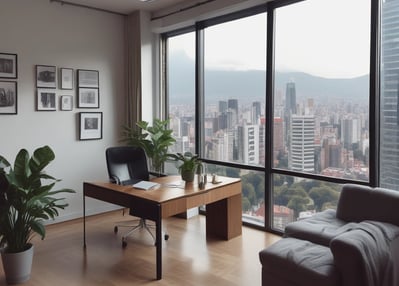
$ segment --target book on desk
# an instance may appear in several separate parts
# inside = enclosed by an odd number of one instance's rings
[[[145,181],[141,180],[143,181],[139,181],[131,186],[137,189],[148,190],[153,189],[159,186],[160,186],[160,184],[155,182]]]

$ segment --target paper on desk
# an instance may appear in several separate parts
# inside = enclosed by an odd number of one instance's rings
[[[160,185],[159,184],[154,182],[146,181],[140,181],[137,183],[133,184],[133,187],[139,189],[148,190],[156,187]]]

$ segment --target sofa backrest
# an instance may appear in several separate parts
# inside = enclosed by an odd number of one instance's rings
[[[345,184],[342,189],[337,208],[337,218],[347,221],[358,222],[365,220],[374,220],[394,224],[399,226],[399,191],[397,191],[381,188],[373,188],[366,186],[351,184]]]

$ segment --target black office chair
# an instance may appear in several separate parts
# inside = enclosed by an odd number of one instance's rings
[[[129,146],[120,146],[118,147],[111,147],[106,149],[106,158],[109,177],[111,182],[122,185],[131,185],[142,180],[149,181],[149,173],[147,165],[147,158],[143,149],[141,148]],[[155,241],[155,237],[151,229],[155,230],[155,225],[147,223],[146,219],[141,218],[139,219],[121,224],[117,224],[114,228],[114,232],[117,233],[119,227],[129,227],[131,228],[127,233],[122,236],[122,246],[127,247],[127,237],[138,229],[144,229],[148,231]],[[165,241],[170,237],[165,233]],[[132,215],[131,209],[128,213]]]

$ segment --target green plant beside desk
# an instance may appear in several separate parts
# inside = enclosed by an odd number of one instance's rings
[[[169,120],[154,119],[153,126],[150,126],[148,122],[144,121],[140,121],[136,123],[136,128],[125,126],[123,128],[123,137],[122,141],[131,146],[143,148],[148,158],[150,158],[151,166],[151,170],[160,175],[164,163],[168,158],[168,148],[173,145],[176,141],[172,135],[173,131],[168,128]]]
[[[38,233],[43,240],[46,233],[44,224],[45,220],[52,219],[59,215],[58,209],[64,209],[68,204],[64,203],[63,199],[54,197],[60,193],[73,193],[76,191],[69,189],[63,189],[51,191],[55,184],[60,181],[42,171],[48,164],[55,159],[55,155],[50,147],[45,146],[35,150],[31,158],[27,150],[21,149],[15,158],[14,167],[2,156],[0,156],[0,240],[1,252],[7,283],[13,284],[23,282],[29,279],[31,268],[33,252],[33,247],[30,241],[34,233]],[[22,256],[22,254],[27,254],[31,263],[26,263],[26,259],[22,258],[22,264],[11,265],[6,258],[13,257],[10,261],[16,261],[16,257]],[[27,273],[18,273],[18,269]],[[48,183],[49,184],[42,184],[42,180]]]

